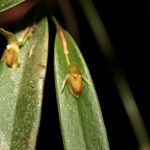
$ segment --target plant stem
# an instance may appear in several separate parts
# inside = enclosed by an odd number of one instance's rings
[[[70,60],[68,55],[69,55],[68,47],[67,46],[67,42],[65,38],[65,36],[63,30],[56,19],[54,18],[56,17],[52,17],[53,20],[56,26],[58,34],[62,43],[63,48],[67,63],[68,67],[70,64]]]
[[[55,25],[57,30],[61,27],[60,25],[54,16],[52,16],[52,19]]]
[[[67,29],[76,40],[77,43],[79,43],[79,32],[78,27],[77,20],[75,16],[75,12],[73,10],[70,0],[57,0],[58,4],[60,8],[60,10],[63,16],[64,20],[66,24]]]
[[[34,31],[34,27],[32,26],[27,26],[29,27],[25,27],[27,28],[23,31],[22,36],[20,40],[18,42],[19,47],[23,46],[26,42],[28,39],[28,37],[29,39]]]

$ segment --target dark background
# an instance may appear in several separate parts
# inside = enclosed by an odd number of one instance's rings
[[[149,42],[150,32],[150,4],[149,0],[145,1],[127,0],[93,0],[108,33],[115,50],[119,63],[123,70],[128,81],[144,121],[148,133],[150,133],[150,125],[149,116],[150,112],[149,103],[149,83],[148,79],[149,65],[149,52],[150,46]],[[110,148],[112,150],[134,150],[138,149],[138,144],[130,123],[127,116],[117,91],[114,84],[106,62],[98,45],[79,3],[75,0],[71,0],[76,19],[78,24],[80,38],[79,46],[91,73],[100,102],[109,142]],[[49,19],[49,50],[48,69],[46,75],[46,79],[45,83],[41,122],[40,127],[37,144],[37,149],[55,149],[59,150],[63,149],[59,120],[57,109],[54,80],[53,63],[53,49],[55,33],[55,27],[51,19],[51,14],[55,15],[63,27],[67,29],[62,13],[59,8],[58,4],[52,1],[52,5],[47,12]],[[1,40],[5,41],[3,45],[0,45],[1,49],[5,46],[6,40],[0,36]]]
[[[149,85],[148,80],[149,58],[148,60],[149,42],[147,36],[149,32],[148,28],[149,24],[149,13],[146,9],[144,1],[140,1],[142,2],[128,0],[124,1],[110,0],[100,0],[102,1],[95,0],[94,2],[106,28],[112,42],[120,64],[125,74],[137,103],[147,129],[148,133],[150,133],[150,127],[149,116],[150,112],[149,107],[149,103],[148,87]],[[85,59],[87,63],[93,79],[100,101],[102,111],[107,132],[110,146],[110,150],[133,150],[138,149],[138,144],[130,123],[127,116],[110,74],[108,68],[107,64],[103,56],[94,36],[78,2],[72,0],[71,3],[73,7],[77,21],[79,29],[80,39],[80,48]],[[42,120],[38,139],[37,148],[40,149],[41,145],[43,149],[49,149],[53,147],[56,149],[63,149],[61,135],[57,110],[57,106],[55,98],[55,90],[50,87],[54,87],[54,81],[50,80],[54,78],[52,70],[48,70],[47,74],[43,107],[42,116]],[[54,25],[49,18],[50,24],[50,49],[49,62],[48,67],[53,68],[53,46],[55,31]],[[66,27],[61,13],[58,6],[50,12],[54,14],[63,26]]]

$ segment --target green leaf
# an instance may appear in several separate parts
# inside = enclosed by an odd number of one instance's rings
[[[0,0],[0,12],[7,10],[25,1],[26,0]]]
[[[67,42],[67,46],[69,51],[70,62],[74,62],[79,64],[83,76],[89,80],[91,84],[89,85],[83,80],[83,87],[80,96],[77,98],[71,94],[67,84],[62,92],[61,90],[62,84],[66,75],[68,72],[68,67],[65,56],[63,50],[62,41],[59,36],[58,32],[56,33],[55,44],[55,53],[54,51],[55,56],[54,61],[55,59],[55,80],[57,97],[57,101],[59,113],[60,124],[61,128],[64,147],[67,150],[108,150],[109,148],[106,132],[101,111],[98,98],[88,69],[83,57],[75,42],[69,34],[68,32],[64,31],[65,38]],[[54,19],[57,27],[58,29],[58,25]]]
[[[40,120],[43,91],[43,87],[45,76],[46,69],[47,65],[48,45],[48,27],[47,18],[42,14],[40,9],[38,16],[38,21],[34,21],[34,32],[31,37],[27,40],[25,44],[20,50],[20,59],[21,63],[19,68],[15,69],[9,68],[4,61],[0,61],[0,149],[3,150],[12,149],[19,150],[35,149],[36,140],[38,132]],[[19,39],[22,33],[25,29],[31,20],[28,19],[22,23],[21,27],[19,26],[20,31],[16,32],[17,39]]]

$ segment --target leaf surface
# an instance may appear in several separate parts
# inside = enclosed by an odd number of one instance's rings
[[[26,0],[0,0],[0,12],[7,10],[25,1]]]
[[[70,93],[68,85],[66,85],[62,93],[61,89],[62,84],[65,77],[68,72],[68,68],[65,56],[63,50],[62,42],[57,32],[55,42],[55,58],[54,56],[55,64],[54,62],[55,68],[55,79],[57,98],[57,102],[58,106],[60,123],[62,134],[63,141],[65,149],[68,150],[108,150],[109,148],[106,132],[101,111],[99,102],[92,80],[89,71],[82,55],[80,51],[75,42],[69,34],[68,32],[64,31],[65,38],[67,42],[69,53],[70,62],[78,63],[83,76],[89,80],[91,84],[89,85],[83,80],[83,87],[79,98],[77,98]]]
[[[34,149],[35,147],[39,126],[41,114],[41,109],[43,92],[43,88],[46,70],[47,65],[48,45],[48,27],[47,18],[41,13],[36,16],[38,16],[38,21],[35,21],[34,26],[34,32],[30,38],[20,50],[20,59],[21,63],[19,68],[15,69],[9,68],[4,61],[0,61],[0,149],[4,150],[13,149],[21,150]],[[17,32],[15,34],[18,39],[20,38],[22,33],[29,24],[27,22],[31,22],[30,17],[27,17],[27,20],[25,19]]]

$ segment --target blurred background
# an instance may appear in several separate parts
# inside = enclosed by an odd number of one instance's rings
[[[120,65],[124,72],[140,111],[148,133],[150,133],[150,125],[149,116],[150,112],[149,105],[149,88],[148,75],[149,63],[148,54],[149,48],[148,36],[149,17],[150,13],[147,2],[147,11],[145,11],[145,5],[144,1],[139,2],[134,0],[132,1],[128,0],[124,1],[98,0],[93,0],[94,3],[103,22],[114,48]],[[82,10],[78,1],[71,0],[71,4],[75,17],[78,27],[78,33],[76,28],[74,28],[70,31],[76,39],[89,68],[99,97],[104,120],[111,150],[126,150],[128,149],[133,150],[139,149],[138,144],[130,123],[113,81],[106,61],[104,58],[91,29]],[[52,84],[53,73],[50,68],[47,73],[45,91],[51,91],[51,94],[46,92],[43,105],[42,119],[37,147],[38,148],[42,146],[51,148],[53,146],[57,149],[63,149],[57,109],[57,105],[55,99],[54,89],[50,88],[54,86],[54,80]],[[54,5],[50,11],[59,21],[64,28],[68,29],[62,12],[59,0]],[[50,23],[49,27],[50,31],[50,51],[48,67],[53,67],[53,47],[55,31],[54,25],[49,18]]]
[[[137,140],[124,108],[116,87],[113,81],[112,76],[107,63],[93,33],[80,5],[79,1],[71,0],[70,3],[72,14],[69,9],[64,9],[65,5],[64,3],[70,0],[57,0],[57,1],[50,0],[45,2],[49,21],[49,52],[48,67],[45,84],[41,123],[37,143],[37,149],[56,149],[61,150],[63,147],[57,109],[54,80],[53,63],[53,50],[55,34],[55,27],[51,19],[51,15],[55,16],[63,27],[70,32],[77,42],[90,70],[100,102],[102,112],[108,137],[110,148],[112,150],[135,150],[139,148]],[[93,0],[94,3],[101,18],[112,43],[119,63],[129,84],[144,122],[148,135],[150,135],[150,121],[149,116],[150,112],[149,97],[149,55],[149,42],[150,10],[150,0],[144,1],[129,0],[123,1],[113,0]],[[0,35],[0,40],[4,41],[4,45],[0,46],[3,49],[7,41]],[[8,28],[13,28],[16,24],[11,24]],[[67,17],[66,14],[70,14]]]

